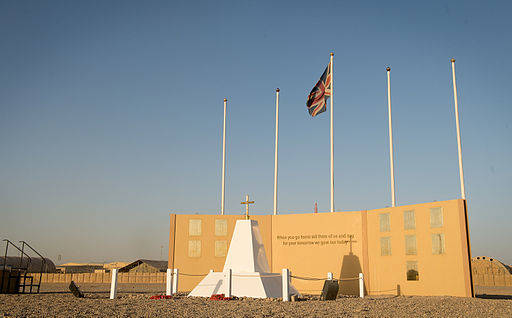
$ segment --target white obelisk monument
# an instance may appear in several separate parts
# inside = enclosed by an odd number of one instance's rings
[[[209,297],[214,294],[222,294],[240,297],[267,298],[277,298],[282,297],[282,280],[281,273],[271,273],[258,225],[257,221],[248,219],[248,205],[253,202],[249,200],[247,195],[246,202],[241,202],[247,205],[246,220],[237,220],[224,266],[223,272],[210,272],[192,291],[188,296]],[[290,294],[299,294],[295,288],[290,285]]]

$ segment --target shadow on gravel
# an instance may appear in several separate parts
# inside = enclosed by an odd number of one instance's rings
[[[512,295],[493,295],[485,294],[481,294],[479,295],[475,295],[476,298],[489,299],[497,299],[508,300],[512,300]]]

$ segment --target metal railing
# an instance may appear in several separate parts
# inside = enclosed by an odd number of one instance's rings
[[[27,276],[27,272],[32,260],[30,256],[8,239],[3,239],[4,242],[6,242],[6,246],[5,250],[3,266],[2,277],[0,285],[0,289],[4,289],[5,278],[7,275],[7,285],[7,290],[10,284],[10,280],[15,276],[12,276],[10,270],[8,275],[6,269],[7,267],[7,258],[9,245],[10,245],[17,249],[20,253],[20,260],[19,267],[13,269],[17,269],[24,272],[23,277],[24,281],[23,286],[24,289]],[[27,256],[27,260],[26,269],[23,265],[23,256]]]
[[[25,241],[21,240],[23,241],[18,241],[23,244],[22,245],[22,249],[21,250],[23,251],[25,246],[26,246],[33,252],[38,255],[41,259],[41,267],[39,273],[39,281],[37,285],[37,293],[39,293],[40,289],[41,282],[43,270],[46,272],[47,270],[47,263],[45,258],[31,246]],[[32,287],[35,285],[31,284],[30,287],[30,292],[32,292]],[[24,281],[23,288],[23,293],[25,289],[25,283]],[[28,271],[28,267],[27,265],[27,269]]]

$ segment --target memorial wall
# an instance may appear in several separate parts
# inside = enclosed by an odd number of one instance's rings
[[[349,212],[267,215],[251,215],[251,219],[258,221],[271,271],[280,273],[284,267],[291,270],[293,284],[301,293],[319,294],[324,281],[310,279],[325,278],[328,272],[332,272],[335,279],[341,279],[340,294],[357,295],[359,291],[356,278],[361,271],[365,277],[365,293],[372,295],[400,293],[406,295],[435,295],[472,296],[470,268],[469,238],[466,227],[466,214],[463,200],[451,200],[390,208]],[[170,214],[169,268],[180,269],[179,291],[190,291],[209,270],[222,271],[236,220],[243,219],[243,215],[200,215]]]

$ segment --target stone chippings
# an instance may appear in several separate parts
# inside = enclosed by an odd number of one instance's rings
[[[172,299],[162,300],[149,300],[150,296],[163,292],[161,285],[123,284],[119,286],[117,300],[109,300],[109,286],[94,284],[80,286],[85,294],[85,298],[75,298],[66,288],[67,284],[49,284],[43,287],[43,293],[30,295],[0,295],[0,317],[148,317],[158,317],[162,316],[173,317],[324,317],[393,317],[404,316],[427,317],[512,317],[512,300],[483,299],[475,298],[402,296],[398,297],[369,297],[362,299],[355,297],[341,297],[334,301],[319,301],[317,296],[306,296],[300,301],[284,303],[275,299],[258,299],[244,298],[234,301],[215,301],[204,298],[187,298],[183,293]]]

